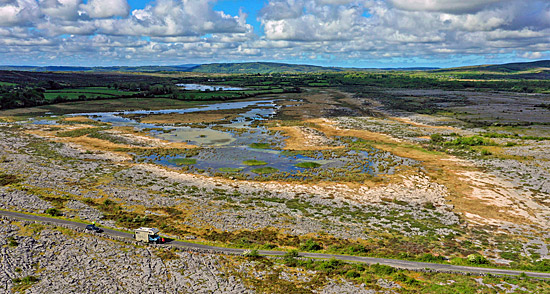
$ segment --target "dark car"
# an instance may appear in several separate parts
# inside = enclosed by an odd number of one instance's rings
[[[91,231],[96,233],[100,233],[104,231],[100,228],[96,226],[94,225],[96,224],[90,224],[86,226],[86,230]]]

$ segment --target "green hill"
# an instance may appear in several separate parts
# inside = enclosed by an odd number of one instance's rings
[[[278,63],[262,62],[250,62],[248,63],[221,63],[205,64],[194,67],[189,70],[193,72],[208,73],[219,73],[242,74],[254,74],[258,73],[262,74],[273,73],[301,73],[324,72],[338,72],[344,70],[341,68],[316,66],[310,65],[302,65]]]
[[[530,71],[539,71],[550,70],[550,60],[539,60],[541,61],[529,62],[509,63],[505,64],[489,65],[467,66],[463,67],[451,68],[436,70],[434,72],[444,72],[455,71],[459,72],[472,71],[495,72],[502,73],[514,73]]]

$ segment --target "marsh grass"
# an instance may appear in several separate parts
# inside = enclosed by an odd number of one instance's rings
[[[259,160],[245,160],[247,161],[243,161],[243,164],[250,166],[254,166],[267,165],[267,162]]]
[[[277,169],[272,167],[265,167],[261,168],[253,169],[252,172],[262,175],[265,174],[269,174],[274,173],[280,170]]]
[[[196,164],[197,162],[197,160],[193,158],[174,158],[176,159],[172,159],[168,161],[177,165],[189,165]]]

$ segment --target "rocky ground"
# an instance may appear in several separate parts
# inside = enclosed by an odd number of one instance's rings
[[[259,272],[255,270],[254,262],[243,258],[191,251],[176,251],[160,246],[143,246],[115,239],[110,239],[85,232],[31,222],[0,219],[0,292],[51,293],[245,293],[255,293],[254,285],[245,285],[235,273],[260,278],[271,273],[271,270]],[[363,286],[343,280],[329,279],[304,293],[384,293],[387,291],[368,290]],[[277,266],[277,272],[281,279],[291,280],[298,279],[306,281],[317,275],[315,271],[293,271],[283,266]],[[377,288],[394,288],[399,286],[388,287],[381,282],[384,287]]]
[[[54,207],[66,217],[98,222],[102,225],[122,229],[137,225],[145,217],[170,219],[170,225],[186,229],[171,235],[184,239],[200,239],[208,232],[234,233],[272,229],[291,236],[330,237],[348,241],[359,239],[380,243],[400,240],[404,250],[422,250],[429,247],[439,254],[451,254],[478,252],[501,264],[510,264],[514,256],[536,261],[549,258],[550,190],[548,140],[495,139],[499,146],[493,156],[480,156],[475,150],[445,157],[446,161],[454,161],[463,170],[453,170],[456,180],[468,184],[460,187],[467,196],[466,205],[456,206],[456,187],[437,179],[420,165],[368,184],[336,183],[259,182],[192,174],[155,165],[131,161],[127,154],[96,149],[51,136],[47,136],[50,126],[13,123],[0,124],[0,176],[8,174],[10,181],[0,185],[0,208],[41,214]],[[4,220],[0,226],[4,274],[0,279],[5,290],[29,289],[29,293],[46,293],[49,288],[62,293],[98,291],[107,293],[128,292],[248,293],[257,290],[248,277],[259,279],[271,276],[251,261],[216,255],[206,255],[196,252],[167,252],[54,228]],[[446,117],[376,110],[381,116],[332,117],[311,121],[303,126],[293,126],[306,149],[318,146],[338,147],[338,131],[368,130],[388,146],[401,146],[414,150],[411,144],[429,144],[432,134],[471,136],[488,131],[481,128],[469,128],[460,121]],[[379,291],[398,291],[398,283],[382,279],[374,288],[344,280],[333,279],[308,290],[321,293],[375,293]],[[162,142],[144,137],[135,142],[135,136],[118,130],[110,135],[126,137],[124,144],[141,147],[162,147]],[[283,267],[269,269],[280,271],[280,279],[309,281],[316,273],[298,272]],[[116,212],[133,217],[125,223],[116,218]],[[513,98],[489,96],[503,103]],[[337,135],[329,135],[327,124],[334,127]],[[36,275],[37,281],[15,281]],[[491,209],[486,215],[476,205]],[[308,113],[308,107],[294,111]],[[463,92],[451,94],[461,99]],[[474,95],[478,100],[486,96]]]
[[[362,186],[354,188],[337,184],[321,186],[304,184],[264,183],[245,181],[236,181],[181,173],[146,164],[113,164],[111,160],[104,160],[102,154],[89,154],[64,144],[55,146],[30,136],[20,135],[7,129],[0,136],[0,143],[5,147],[0,155],[5,159],[0,165],[5,170],[18,175],[23,180],[16,186],[0,188],[0,207],[31,212],[43,212],[54,205],[44,200],[54,197],[61,198],[66,214],[85,220],[100,220],[107,225],[116,227],[115,223],[102,219],[102,212],[82,202],[86,199],[100,199],[108,197],[117,201],[132,209],[149,213],[156,207],[192,207],[182,223],[195,227],[209,227],[227,231],[273,227],[283,229],[289,233],[295,235],[323,232],[342,238],[369,238],[367,230],[382,230],[389,228],[401,230],[408,235],[425,234],[429,231],[411,227],[411,220],[431,219],[441,224],[437,234],[448,234],[454,232],[448,226],[458,224],[458,218],[450,210],[444,199],[447,192],[444,187],[433,184],[420,175],[403,177],[404,184],[373,187]],[[346,219],[346,213],[359,210],[364,217],[359,224],[356,219]],[[422,209],[423,205],[428,202],[435,204],[435,209]],[[402,219],[393,218],[395,211],[399,211]],[[296,206],[283,205],[287,201],[293,201]]]

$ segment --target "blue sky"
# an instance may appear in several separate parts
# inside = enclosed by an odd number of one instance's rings
[[[0,5],[0,63],[7,65],[75,65],[95,66],[124,65],[167,65],[195,63],[266,61],[352,67],[397,67],[430,66],[442,67],[548,59],[550,55],[550,2],[545,0],[271,0],[252,1],[229,0],[1,0]]]

